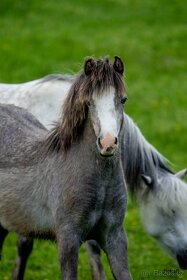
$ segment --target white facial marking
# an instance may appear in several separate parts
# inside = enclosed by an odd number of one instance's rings
[[[100,131],[104,136],[106,133],[110,133],[112,135],[117,136],[118,134],[119,129],[117,125],[117,116],[115,106],[115,89],[112,87],[110,87],[107,92],[102,94],[100,97],[96,96],[95,95],[94,99],[96,110],[97,116],[99,120],[100,124]]]

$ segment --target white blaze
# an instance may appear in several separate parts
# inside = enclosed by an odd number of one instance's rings
[[[103,135],[103,136],[107,133],[111,134],[112,136],[116,136],[118,135],[117,116],[115,105],[115,90],[113,87],[109,87],[107,91],[101,94],[103,95],[99,96],[98,95],[94,97],[94,101],[95,103],[97,116],[99,120],[100,124],[100,131]]]

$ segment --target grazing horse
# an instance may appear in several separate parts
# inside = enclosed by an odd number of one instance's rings
[[[43,238],[57,240],[59,257],[63,279],[77,279],[77,268],[79,247],[84,242],[91,239],[95,240],[107,255],[114,278],[118,280],[131,279],[128,267],[127,256],[127,242],[123,226],[127,200],[121,154],[123,134],[125,130],[125,126],[123,114],[123,103],[126,98],[122,76],[123,72],[123,63],[120,58],[115,57],[114,65],[109,64],[108,59],[100,60],[89,59],[85,61],[84,70],[74,81],[65,100],[60,118],[49,133],[37,119],[22,108],[11,105],[0,105],[0,223],[6,230],[15,232],[29,238]]]
[[[157,152],[155,148],[148,143],[139,130],[127,115],[124,120],[125,122],[124,145],[123,167],[129,192],[132,197],[136,199],[140,207],[141,218],[147,232],[176,260],[182,269],[187,269],[187,238],[186,234],[187,230],[187,184],[183,180],[187,173],[187,168],[175,174],[171,171],[162,155]]]
[[[174,175],[170,174],[161,174],[157,173],[155,177],[153,177],[146,175],[142,175],[142,179],[144,180],[145,184],[145,188],[140,191],[137,191],[137,196],[139,200],[141,199],[145,202],[141,204],[141,215],[143,218],[144,225],[147,231],[172,257],[176,259],[181,269],[187,269],[187,238],[186,234],[187,226],[187,184],[182,180],[187,174],[187,168]],[[149,194],[144,197],[145,192],[148,192]]]
[[[141,210],[141,217],[146,230],[172,257],[178,261],[180,267],[184,269],[187,267],[187,254],[185,253],[187,248],[187,242],[185,239],[187,228],[186,204],[185,200],[187,196],[187,184],[182,180],[187,173],[187,169],[175,174],[167,167],[167,162],[161,154],[157,152],[155,148],[146,141],[141,132],[129,116],[125,113],[125,133],[123,141],[124,142],[122,152],[124,154],[123,167],[125,177],[131,195],[137,199]],[[1,102],[10,103],[25,107],[38,117],[42,123],[50,127],[52,122],[56,120],[59,114],[59,105],[56,101],[62,101],[66,98],[67,92],[75,78],[61,75],[50,75],[39,80],[16,85],[4,84],[0,84],[0,98]],[[99,256],[100,250],[95,241],[89,241],[86,246],[89,253],[94,279],[105,279],[101,261]],[[24,237],[19,239],[18,247],[17,270],[23,271],[25,267],[25,263],[32,249],[32,242]],[[0,233],[1,238],[0,242],[3,243],[4,238],[8,232],[4,228]],[[171,200],[173,201],[172,205],[176,215],[168,215]],[[173,198],[177,196],[182,198],[174,203]],[[50,111],[50,119],[46,112]],[[181,210],[175,210],[175,208],[179,209],[180,206]],[[145,177],[150,178],[146,181]],[[150,180],[153,183],[149,184]]]

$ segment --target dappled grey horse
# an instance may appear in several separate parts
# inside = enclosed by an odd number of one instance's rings
[[[124,133],[123,103],[126,98],[122,77],[123,71],[123,62],[117,56],[112,66],[107,59],[101,60],[88,59],[85,63],[83,72],[77,77],[72,85],[65,101],[60,119],[49,133],[35,118],[23,109],[9,105],[0,105],[0,223],[6,230],[15,232],[29,238],[44,238],[57,240],[59,257],[63,279],[77,279],[78,250],[82,242],[92,239],[97,241],[99,245],[106,253],[115,279],[131,279],[127,261],[127,242],[123,227],[123,223],[126,206],[126,194],[121,155],[123,133]]]
[[[186,250],[187,246],[186,234],[187,228],[186,206],[187,188],[186,184],[181,180],[187,172],[185,170],[174,175],[167,165],[167,161],[146,141],[141,132],[131,119],[126,114],[125,117],[124,158],[127,159],[126,155],[127,151],[130,158],[128,161],[128,166],[124,163],[124,172],[130,193],[137,198],[141,211],[142,220],[148,233],[168,252],[177,260],[181,268],[186,268],[187,258]],[[0,98],[1,102],[10,103],[25,107],[38,117],[46,126],[51,127],[52,122],[56,120],[60,114],[60,104],[64,102],[68,91],[75,77],[59,75],[50,75],[38,80],[21,84],[0,84]],[[86,247],[91,256],[92,272],[95,279],[104,279],[104,273],[101,261],[99,256],[100,250],[95,241],[88,242]],[[19,240],[17,264],[17,272],[23,273],[27,259],[32,249],[33,242],[23,237]],[[183,198],[175,202],[173,206],[175,215],[168,215],[171,198],[177,196]],[[4,238],[8,232],[3,229],[0,234],[2,244]],[[142,176],[142,174],[147,174],[147,176]],[[148,182],[144,178],[149,178]],[[175,208],[179,209],[176,212]]]

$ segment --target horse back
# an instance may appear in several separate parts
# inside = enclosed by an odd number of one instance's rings
[[[47,133],[47,129],[31,114],[26,110],[22,108],[12,105],[0,104],[0,168],[7,167],[7,163],[10,167],[12,163],[13,164],[17,164],[24,159],[24,163],[33,153],[35,149],[36,151],[36,146],[40,141]]]

